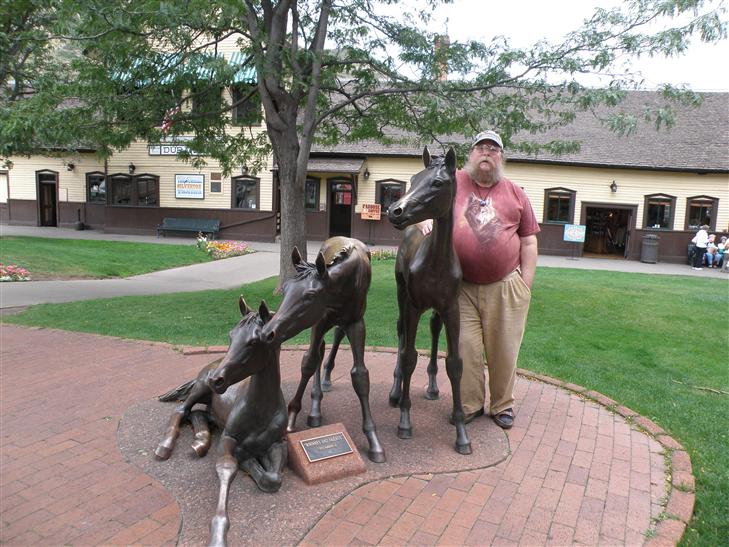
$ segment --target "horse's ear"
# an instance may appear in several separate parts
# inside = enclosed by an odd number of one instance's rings
[[[317,255],[315,263],[319,277],[325,280],[328,276],[328,272],[327,272],[325,259],[323,253],[320,251]]]
[[[249,308],[242,295],[239,298],[239,308],[242,316],[246,316],[247,314],[251,312],[251,309]]]
[[[262,300],[259,307],[259,315],[263,322],[263,323],[267,323],[270,319],[271,318],[271,314],[265,301],[266,300]]]
[[[430,165],[431,158],[430,153],[427,146],[425,146],[422,155],[424,166],[427,167]]]
[[[454,147],[450,147],[445,157],[445,164],[447,169],[451,172],[455,171],[456,167],[456,154],[453,148]]]
[[[297,265],[301,263],[303,259],[302,258],[300,253],[297,247],[295,246],[294,245],[292,252],[292,261],[294,265]]]

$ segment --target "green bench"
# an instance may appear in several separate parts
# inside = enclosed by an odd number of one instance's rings
[[[201,233],[205,235],[209,235],[215,238],[220,230],[220,221],[214,219],[192,218],[185,218],[165,217],[162,222],[157,227],[157,236],[163,235],[167,232],[186,232]]]

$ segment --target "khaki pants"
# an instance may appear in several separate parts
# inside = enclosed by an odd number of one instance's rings
[[[461,390],[464,413],[469,414],[484,408],[485,400],[484,356],[488,367],[490,400],[489,409],[492,416],[514,406],[514,389],[518,356],[526,323],[531,296],[531,292],[518,271],[514,271],[501,281],[486,285],[473,284],[463,281],[459,292],[460,322],[459,352],[463,362],[463,374],[461,382]]]

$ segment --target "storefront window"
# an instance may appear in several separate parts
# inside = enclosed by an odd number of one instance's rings
[[[150,175],[143,175],[136,177],[137,197],[137,205],[148,207],[158,205],[158,178]]]
[[[381,205],[382,214],[385,214],[391,205],[397,201],[403,196],[405,187],[405,182],[393,179],[387,179],[376,183],[377,202]]]
[[[260,182],[258,178],[244,177],[236,177],[232,179],[232,209],[255,210],[259,210],[259,190]]]
[[[718,199],[708,196],[698,196],[687,199],[686,223],[685,230],[698,230],[701,225],[709,225],[713,231],[715,228],[715,213],[718,209]]]
[[[111,205],[132,205],[132,177],[127,175],[113,175],[110,177],[111,193]]]
[[[575,201],[576,192],[563,188],[553,188],[545,190],[545,195],[544,222],[568,224],[573,222]]]
[[[88,173],[86,177],[87,179],[87,201],[90,203],[106,203],[106,185],[105,176],[101,173]]]
[[[667,195],[657,194],[655,195],[645,196],[644,207],[644,228],[649,229],[672,229],[675,209],[675,205],[676,197]]]
[[[111,205],[126,206],[155,207],[159,205],[159,176],[145,174],[132,177],[132,176],[121,174],[116,174],[109,177]]]
[[[319,205],[320,179],[316,178],[307,178],[305,186],[305,207],[307,211],[319,211]]]

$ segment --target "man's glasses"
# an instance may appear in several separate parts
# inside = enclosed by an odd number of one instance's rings
[[[500,152],[501,148],[495,145],[487,144],[477,144],[472,148],[480,152],[488,152],[493,153]]]

